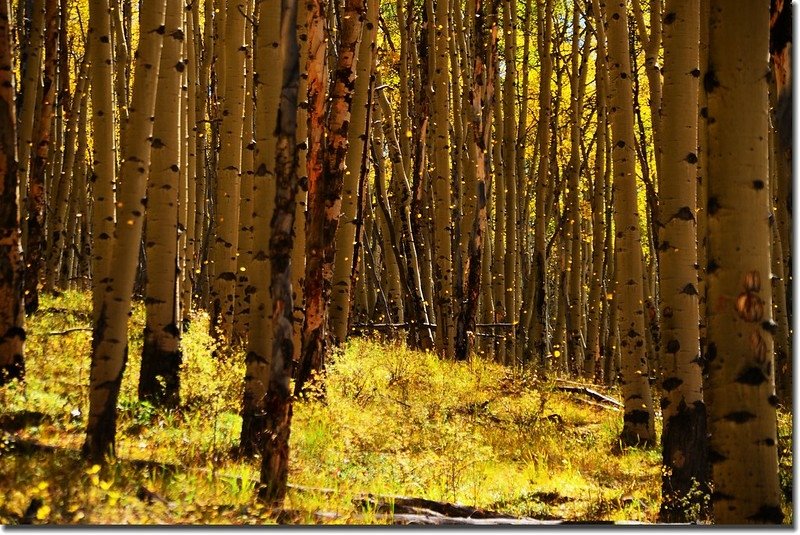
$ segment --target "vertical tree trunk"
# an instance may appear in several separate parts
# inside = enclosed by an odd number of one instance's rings
[[[282,0],[280,44],[282,72],[282,86],[275,134],[277,138],[275,172],[276,185],[275,208],[271,224],[270,247],[270,293],[273,305],[273,320],[274,338],[268,385],[264,404],[267,434],[263,443],[259,496],[272,505],[280,507],[285,496],[288,475],[289,439],[292,412],[290,383],[293,351],[292,263],[293,233],[297,187],[297,153],[296,132],[299,68],[298,46],[296,38],[296,0]]]
[[[357,49],[365,12],[365,0],[347,0],[343,13],[342,26],[339,31],[338,58],[333,74],[330,95],[330,110],[326,124],[322,174],[313,180],[309,171],[306,274],[305,281],[305,314],[302,356],[296,380],[295,393],[301,393],[312,372],[321,372],[324,368],[326,348],[326,318],[335,258],[335,237],[341,211],[341,196],[345,171],[345,158],[348,146],[348,134],[351,118],[351,109],[358,58]]]
[[[25,273],[25,310],[27,314],[35,312],[39,305],[39,280],[44,263],[45,245],[46,196],[45,181],[46,168],[50,157],[51,124],[54,111],[58,53],[57,49],[59,30],[59,7],[58,0],[47,0],[45,4],[45,52],[43,78],[43,86],[37,122],[38,128],[35,138],[35,145],[28,187],[27,210],[27,239],[24,244],[26,268]]]
[[[633,111],[630,62],[628,48],[628,29],[626,5],[608,6],[607,16],[608,48],[612,94],[612,106],[610,117],[612,132],[612,153],[614,173],[614,211],[616,266],[614,302],[617,309],[622,361],[621,382],[625,408],[624,423],[621,438],[625,444],[652,443],[656,440],[644,336],[646,327],[642,299],[642,254],[636,186]]]
[[[769,281],[770,265],[769,251],[768,116],[767,60],[769,15],[765,6],[754,3],[735,3],[711,0],[709,33],[709,69],[703,81],[708,100],[708,312],[708,343],[707,347],[710,448],[709,456],[713,467],[714,492],[712,496],[715,520],[719,524],[780,523],[783,518],[778,481],[778,456],[774,380],[772,301]]]
[[[245,17],[240,13],[246,13],[247,0],[237,0],[218,12],[221,16],[228,10],[225,21],[223,42],[217,42],[222,47],[217,59],[223,58],[224,67],[217,71],[223,86],[222,92],[223,96],[220,129],[220,145],[216,171],[215,197],[216,203],[215,239],[212,250],[213,276],[211,283],[211,302],[212,334],[232,341],[237,267],[239,206],[240,202],[242,139],[245,99],[245,62],[246,58],[245,35]]]
[[[158,30],[164,26],[166,0],[142,0],[141,37],[137,53],[131,103],[124,137],[121,144],[122,160],[118,201],[118,223],[101,307],[93,326],[88,423],[84,454],[97,461],[102,461],[105,455],[114,451],[116,427],[116,409],[120,386],[127,359],[128,321],[142,233],[147,178],[149,172],[157,80],[160,68],[163,33]]]
[[[359,238],[355,233],[358,226],[358,208],[360,197],[360,185],[363,181],[366,168],[362,163],[367,157],[368,140],[370,139],[370,107],[372,103],[373,75],[376,47],[378,5],[376,0],[368,0],[364,29],[358,52],[358,63],[353,98],[350,128],[348,132],[348,151],[346,156],[341,219],[336,235],[336,259],[333,276],[330,315],[330,325],[335,345],[345,342],[349,321],[351,297],[351,281],[355,263],[354,253],[356,242]],[[391,323],[394,318],[387,318],[387,322]],[[395,306],[402,306],[398,300]],[[390,262],[395,260],[389,255]]]
[[[177,406],[179,402],[179,375],[181,362],[180,339],[179,291],[180,273],[178,258],[179,176],[181,165],[181,147],[184,142],[180,135],[181,109],[180,104],[180,80],[185,66],[180,55],[184,38],[182,0],[168,0],[165,21],[165,34],[157,87],[156,109],[152,140],[151,171],[147,186],[147,223],[145,245],[148,274],[145,292],[146,317],[138,391],[139,398],[160,405]]]
[[[699,46],[699,0],[667,0],[666,12],[664,80],[661,124],[664,144],[661,150],[662,172],[659,176],[659,253],[663,350],[661,359],[663,395],[661,405],[664,422],[662,441],[663,460],[661,520],[667,522],[685,522],[690,505],[702,505],[702,495],[696,491],[707,491],[706,411],[702,391],[702,372],[700,364],[696,218],[697,163]]]
[[[249,336],[245,361],[246,368],[242,409],[242,428],[239,453],[249,457],[260,451],[267,418],[265,406],[273,347],[272,301],[270,295],[271,267],[270,250],[270,227],[275,207],[276,177],[276,145],[275,126],[278,115],[283,80],[271,74],[271,70],[282,61],[281,20],[276,14],[281,8],[280,0],[261,0],[258,10],[259,27],[256,36],[255,65],[255,83],[256,93],[254,173],[253,220],[254,253],[250,268],[250,278],[253,289],[251,305],[251,336]]]
[[[17,165],[15,104],[14,99],[15,93],[13,73],[11,38],[11,26],[8,0],[0,0],[0,174],[2,181],[0,188],[0,387],[15,379],[23,380],[25,369],[23,349],[25,337],[23,306],[23,267],[20,242],[19,199]]]

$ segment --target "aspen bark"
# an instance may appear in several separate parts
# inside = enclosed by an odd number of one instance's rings
[[[181,329],[179,305],[180,268],[178,258],[179,185],[181,166],[181,148],[185,142],[180,137],[181,107],[175,103],[180,101],[180,85],[182,73],[185,67],[181,57],[182,44],[185,36],[182,12],[182,0],[167,0],[165,20],[165,33],[158,79],[151,157],[151,170],[147,186],[147,226],[145,234],[145,245],[148,274],[145,290],[146,317],[138,391],[139,398],[158,405],[177,406],[179,402],[181,353],[180,347]]]
[[[296,137],[299,66],[298,47],[296,39],[296,0],[282,0],[280,42],[282,73],[281,97],[275,132],[277,138],[275,172],[276,182],[275,211],[271,222],[270,251],[271,283],[270,290],[273,306],[273,319],[274,339],[267,392],[265,401],[266,437],[263,443],[259,496],[273,506],[281,506],[286,493],[288,474],[289,439],[292,411],[290,383],[293,349],[293,337],[292,275],[293,221],[296,212],[295,201],[297,190],[297,148]]]
[[[709,44],[709,69],[703,81],[708,100],[708,335],[707,350],[710,447],[709,456],[713,470],[714,491],[712,498],[715,520],[719,524],[780,523],[783,518],[780,502],[774,376],[773,331],[769,246],[768,121],[767,52],[769,44],[769,13],[766,6],[755,3],[734,3],[712,0],[710,4]]]
[[[213,276],[211,283],[211,304],[212,332],[226,340],[232,340],[236,283],[239,225],[238,227],[242,162],[242,139],[245,99],[245,17],[241,14],[246,12],[247,0],[237,0],[228,6],[224,29],[224,42],[219,43],[223,51],[217,58],[224,57],[224,70],[217,71],[224,85],[220,129],[220,144],[216,170],[215,198],[216,204],[215,238],[212,250]],[[217,14],[225,14],[224,9]]]
[[[433,266],[433,278],[436,282],[435,293],[437,352],[448,358],[454,358],[454,341],[455,331],[453,297],[453,271],[452,256],[451,176],[450,145],[448,123],[450,108],[448,97],[448,84],[450,35],[448,18],[449,6],[448,0],[437,0],[433,21],[434,25],[433,38],[435,45],[433,62],[434,69],[430,78],[433,95],[432,121],[433,125],[433,165],[434,227],[433,240],[435,259]]]
[[[27,235],[23,244],[25,256],[25,310],[28,315],[35,312],[39,305],[39,281],[44,261],[45,247],[46,193],[45,182],[46,168],[51,157],[50,152],[52,120],[56,95],[59,23],[59,6],[57,0],[46,0],[45,5],[44,31],[45,35],[45,51],[43,77],[43,85],[37,121],[38,126],[35,138],[35,149],[32,159],[27,201]]]
[[[341,213],[341,199],[351,114],[351,109],[358,58],[357,50],[365,13],[365,0],[347,0],[342,15],[342,26],[339,31],[338,56],[330,91],[330,109],[325,130],[325,144],[322,162],[322,175],[313,179],[309,171],[308,216],[306,229],[307,247],[305,286],[305,317],[303,331],[302,356],[297,374],[295,388],[296,395],[301,393],[312,372],[320,372],[324,369],[326,348],[326,316],[332,281],[333,267],[335,260],[335,237]]]
[[[662,476],[662,501],[660,519],[666,522],[683,522],[687,520],[687,511],[692,504],[702,505],[702,497],[696,490],[707,491],[706,409],[703,399],[700,353],[696,218],[697,163],[699,68],[699,0],[667,0],[665,20],[665,62],[661,125],[664,145],[661,150],[662,174],[658,175],[659,183],[659,256],[661,300],[661,333],[663,337],[661,367],[663,395],[661,405],[664,422],[662,447],[665,470]]]
[[[253,289],[251,304],[251,335],[248,339],[245,361],[246,368],[242,409],[242,430],[240,440],[240,454],[250,457],[258,452],[264,441],[262,437],[266,423],[265,403],[273,344],[272,301],[270,295],[271,267],[270,250],[270,225],[274,214],[276,186],[276,145],[275,126],[277,119],[283,81],[269,73],[281,60],[281,19],[275,15],[281,7],[280,0],[261,0],[257,10],[259,23],[256,39],[254,84],[256,92],[254,172],[253,223],[254,253],[250,268],[250,278]]]
[[[645,322],[642,298],[642,253],[636,188],[633,111],[630,62],[628,50],[628,29],[626,5],[608,5],[607,18],[608,52],[612,93],[612,108],[609,113],[612,130],[612,153],[614,173],[614,214],[616,262],[614,301],[617,310],[622,366],[620,379],[625,408],[624,423],[621,438],[625,444],[653,443],[655,439],[654,416],[648,376],[647,357],[645,353]]]
[[[25,371],[24,354],[25,332],[23,306],[23,270],[19,213],[20,200],[18,187],[15,95],[13,71],[11,37],[11,25],[8,0],[0,0],[0,175],[3,179],[0,188],[0,387],[15,379],[23,380]]]
[[[358,218],[360,195],[360,188],[366,172],[367,143],[370,138],[370,108],[372,101],[371,93],[373,89],[372,81],[376,51],[377,19],[378,9],[377,0],[366,0],[367,8],[363,31],[358,52],[358,66],[355,80],[350,127],[348,134],[348,150],[346,158],[342,200],[342,212],[336,236],[336,259],[334,267],[329,321],[334,341],[338,345],[346,340],[350,314],[351,292],[351,283],[355,262],[354,254],[356,242],[359,238],[356,234],[356,230],[359,225]],[[400,296],[396,294],[394,306],[402,310]],[[390,262],[394,261],[393,267],[397,270],[397,264],[393,257],[389,255]],[[392,322],[394,318],[387,318],[387,322]]]
[[[118,215],[111,260],[105,286],[103,302],[94,322],[90,377],[89,410],[86,440],[83,447],[84,454],[97,461],[102,461],[105,455],[114,451],[116,427],[116,409],[120,386],[127,359],[128,322],[143,224],[146,183],[149,172],[157,80],[160,68],[163,32],[158,31],[164,24],[166,0],[142,0],[141,35],[135,66],[131,105],[121,145],[122,157],[118,203]]]

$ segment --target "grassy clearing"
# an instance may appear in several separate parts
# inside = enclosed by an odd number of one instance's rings
[[[370,511],[353,505],[352,498],[359,493],[412,496],[459,503],[541,519],[656,521],[660,495],[660,452],[656,449],[618,449],[621,413],[584,403],[576,396],[556,391],[552,384],[481,360],[455,364],[390,343],[359,339],[334,356],[328,370],[325,395],[312,395],[295,404],[291,443],[291,483],[298,486],[333,489],[334,493],[290,490],[285,506],[294,511],[293,522],[321,522],[315,511],[338,513],[337,523],[371,522]],[[242,352],[235,352],[222,359],[211,359],[214,342],[208,335],[207,317],[197,316],[185,336],[180,410],[166,411],[136,400],[144,313],[138,305],[132,317],[130,357],[119,402],[118,461],[103,472],[78,458],[88,407],[89,331],[51,334],[88,324],[88,295],[68,292],[58,298],[44,297],[41,311],[30,320],[27,350],[28,382],[0,389],[0,428],[8,431],[0,446],[0,523],[16,524],[27,512],[34,523],[274,524],[275,519],[253,499],[259,461],[235,461],[230,453],[237,444],[241,421],[238,415],[244,372]],[[27,451],[9,444],[9,436],[59,447],[54,451]],[[787,440],[781,479],[791,488],[791,444]],[[791,436],[791,418],[781,415],[781,436]],[[154,463],[181,465],[177,471],[159,469]],[[787,521],[791,522],[790,506],[786,505]]]

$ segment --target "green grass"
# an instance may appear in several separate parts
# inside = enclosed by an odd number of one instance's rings
[[[356,494],[404,495],[465,504],[525,516],[587,521],[613,520],[656,521],[660,497],[660,450],[617,447],[622,413],[584,403],[578,397],[555,390],[552,384],[488,362],[453,363],[391,343],[359,338],[333,356],[327,370],[324,396],[313,394],[295,403],[291,440],[290,484],[335,490],[331,492],[291,489],[285,502],[294,522],[320,522],[317,512],[337,513],[336,523],[386,522],[352,503]],[[120,394],[116,463],[101,471],[84,463],[77,453],[83,439],[88,402],[90,332],[51,333],[89,324],[87,295],[70,291],[57,298],[43,296],[41,311],[29,319],[26,349],[27,382],[0,389],[0,421],[26,420],[7,436],[55,446],[59,449],[26,451],[0,442],[0,523],[16,523],[34,498],[43,500],[33,523],[274,524],[275,518],[253,498],[260,460],[239,461],[231,457],[241,426],[239,411],[244,373],[243,353],[234,351],[219,360],[211,357],[215,342],[208,334],[208,318],[198,314],[184,336],[184,367],[181,379],[181,408],[169,412],[138,401],[136,394],[144,315],[141,305],[136,306],[131,323],[130,358]],[[782,482],[791,486],[791,444],[786,445],[789,455],[782,458]],[[791,418],[781,415],[781,436],[791,436]],[[164,470],[155,463],[178,465],[177,469]],[[791,523],[791,508],[786,505],[787,521]]]

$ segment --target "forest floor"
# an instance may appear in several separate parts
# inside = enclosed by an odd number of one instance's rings
[[[226,358],[211,358],[215,342],[208,334],[208,317],[197,316],[184,336],[184,368],[181,380],[181,408],[166,411],[136,400],[144,314],[140,303],[133,312],[130,355],[119,402],[117,460],[107,468],[88,465],[78,457],[86,423],[90,345],[90,296],[68,291],[56,298],[43,296],[41,310],[28,320],[26,350],[27,382],[0,388],[0,524],[213,524],[316,523],[374,524],[397,523],[404,517],[394,509],[392,496],[407,496],[464,505],[517,517],[585,522],[616,521],[657,522],[661,480],[659,448],[621,448],[617,440],[622,422],[620,411],[576,393],[558,391],[557,384],[476,359],[457,364],[375,339],[354,339],[328,366],[325,397],[312,395],[295,403],[290,445],[291,464],[285,514],[277,517],[254,500],[260,461],[234,458],[241,422],[239,411],[244,373],[243,352],[231,352]],[[787,495],[786,521],[791,524],[791,415],[780,414],[781,481]],[[618,400],[618,390],[592,387]],[[427,504],[417,510],[430,518]]]

